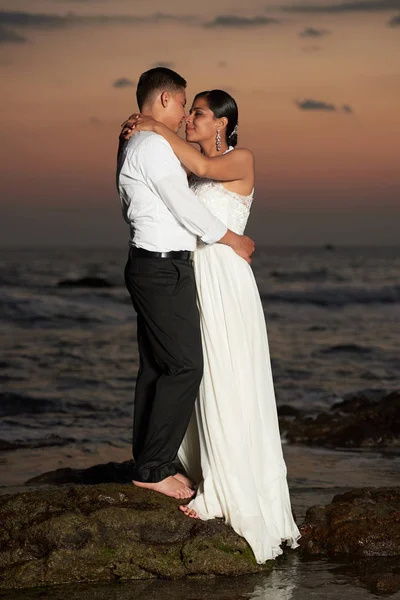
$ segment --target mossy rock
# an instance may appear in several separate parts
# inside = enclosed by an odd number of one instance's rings
[[[179,579],[196,576],[239,575],[271,571],[272,562],[259,566],[248,544],[221,521],[200,522],[188,518],[178,510],[179,501],[129,485],[102,484],[93,486],[79,486],[49,489],[0,497],[0,588],[11,589],[81,582],[111,582],[160,578]]]

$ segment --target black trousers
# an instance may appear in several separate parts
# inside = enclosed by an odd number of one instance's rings
[[[137,334],[140,362],[135,391],[133,427],[133,451],[134,465],[133,480],[144,482],[158,482],[176,473],[175,460],[191,416],[203,372],[203,360],[199,316],[196,301],[195,279],[191,261],[129,256],[125,271],[125,280],[137,317]]]

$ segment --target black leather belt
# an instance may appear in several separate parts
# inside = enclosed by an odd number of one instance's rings
[[[178,260],[192,260],[192,252],[187,250],[162,252],[151,251],[141,248],[134,247],[132,246],[129,251],[130,257],[151,258],[168,258]]]

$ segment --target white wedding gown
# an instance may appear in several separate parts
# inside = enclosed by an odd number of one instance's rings
[[[194,413],[179,453],[179,458],[189,476],[200,484],[196,496],[189,504],[203,520],[222,517],[249,543],[259,564],[282,553],[280,545],[285,539],[293,549],[300,534],[292,516],[289,494],[286,478],[286,467],[282,452],[264,314],[258,290],[251,267],[229,247],[218,243],[210,246],[200,244],[194,255],[194,265],[198,294],[204,358],[204,373]],[[244,232],[253,196],[245,197],[227,190],[222,183],[191,176],[191,188],[213,214],[239,235]]]

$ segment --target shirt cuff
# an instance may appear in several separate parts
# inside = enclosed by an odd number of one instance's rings
[[[218,242],[226,233],[229,229],[217,218],[212,225],[204,235],[200,238],[203,243],[208,244],[212,244]]]

